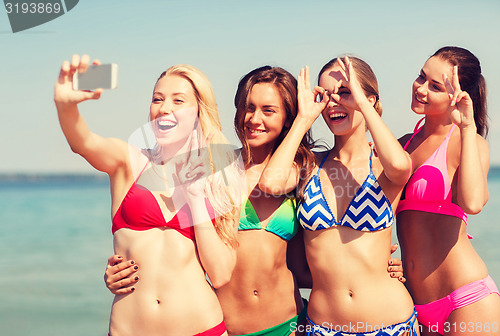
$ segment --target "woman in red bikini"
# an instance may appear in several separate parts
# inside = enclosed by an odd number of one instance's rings
[[[91,92],[72,90],[73,74],[77,71],[86,72],[90,57],[73,55],[71,62],[63,62],[55,89],[54,97],[61,127],[72,150],[82,156],[95,168],[108,174],[110,179],[115,253],[136,261],[141,265],[141,282],[136,285],[134,295],[116,296],[112,306],[109,330],[111,336],[164,335],[198,335],[213,336],[226,335],[221,307],[213,290],[206,280],[205,273],[214,287],[220,287],[229,281],[236,259],[236,208],[234,202],[236,196],[223,181],[237,177],[237,171],[232,164],[233,156],[202,146],[206,138],[207,144],[223,144],[225,140],[222,134],[214,95],[210,84],[206,77],[194,67],[183,65],[171,67],[161,75],[155,85],[150,110],[151,125],[156,141],[154,148],[142,151],[118,139],[104,138],[90,131],[79,112],[77,104],[89,99],[99,99],[102,89]],[[216,164],[226,167],[224,177]]]
[[[406,186],[397,209],[398,237],[401,244],[407,286],[415,302],[419,321],[424,326],[422,335],[500,335],[500,298],[497,288],[488,273],[486,266],[474,249],[466,232],[467,214],[478,214],[488,200],[487,177],[489,166],[489,155],[488,144],[483,137],[487,135],[486,88],[478,59],[466,49],[455,47],[443,47],[427,60],[413,86],[412,110],[418,114],[424,115],[425,123],[421,128],[416,127],[415,132],[404,136],[400,141],[412,158],[413,174]]]

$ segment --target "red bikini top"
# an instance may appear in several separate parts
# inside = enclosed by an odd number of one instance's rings
[[[118,229],[127,228],[137,231],[143,231],[155,228],[167,227],[175,230],[191,240],[195,240],[195,236],[191,212],[187,203],[167,222],[166,221],[156,198],[148,189],[136,183],[136,180],[127,193],[114,217],[112,221],[112,231],[113,235]],[[213,224],[215,219],[213,208],[205,197],[205,203]]]

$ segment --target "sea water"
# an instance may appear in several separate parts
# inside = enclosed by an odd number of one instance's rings
[[[55,176],[38,179],[28,177],[0,180],[0,335],[11,336],[47,336],[62,335],[82,336],[107,335],[110,308],[113,296],[106,288],[103,279],[107,258],[113,254],[112,243],[109,186],[106,178]],[[499,256],[500,222],[497,218],[500,210],[500,170],[492,169],[488,180],[490,200],[479,215],[469,217],[468,232],[474,236],[472,243],[476,250],[486,263],[493,279],[500,285],[500,260]]]
[[[108,257],[113,254],[110,218],[110,206],[109,187],[106,180],[60,178],[54,177],[47,180],[26,182],[4,182],[0,186],[0,335],[10,336],[47,335],[107,335],[109,315],[113,295],[106,289],[103,279],[104,272]]]

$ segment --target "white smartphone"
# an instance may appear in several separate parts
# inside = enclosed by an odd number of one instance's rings
[[[86,72],[82,73],[76,72],[73,78],[73,90],[88,90],[92,91],[99,88],[106,89],[114,89],[117,87],[118,75],[118,64],[103,64],[101,65],[92,65],[88,67]]]

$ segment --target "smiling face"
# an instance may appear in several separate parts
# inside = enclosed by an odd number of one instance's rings
[[[451,81],[453,68],[450,63],[438,57],[430,57],[422,68],[420,74],[414,82],[412,88],[412,94],[413,92],[411,107],[414,112],[418,114],[433,115],[444,113],[446,113],[450,100],[442,76],[445,73]]]
[[[183,77],[175,75],[166,75],[158,80],[155,86],[150,107],[150,118],[152,126],[158,145],[161,147],[174,145],[179,148],[187,142],[196,125],[198,110],[197,100],[191,83]],[[172,151],[178,148],[171,148]]]
[[[274,146],[276,140],[279,136],[286,121],[286,111],[280,94],[276,86],[270,83],[257,83],[252,88],[248,97],[247,108],[244,121],[245,133],[245,137],[250,148],[265,147],[271,151]]]
[[[327,125],[333,134],[338,135],[342,135],[350,133],[354,129],[361,125],[364,125],[364,118],[360,111],[350,111],[343,106],[339,104],[331,98],[322,113],[322,115]],[[338,85],[339,81],[343,79],[339,65],[335,65],[328,69],[321,74],[319,81],[319,85],[325,89],[328,94],[332,94]],[[349,89],[342,85],[337,92],[341,97],[347,97],[350,93]]]

